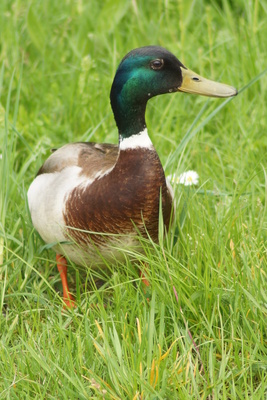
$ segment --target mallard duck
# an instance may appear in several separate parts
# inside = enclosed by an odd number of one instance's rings
[[[148,135],[145,117],[146,105],[149,99],[160,94],[184,92],[214,97],[228,97],[237,95],[237,90],[230,86],[205,79],[187,68],[169,50],[156,46],[148,46],[132,50],[124,57],[118,67],[111,89],[110,100],[119,135],[119,144],[75,143],[67,144],[55,151],[43,164],[28,191],[28,201],[33,225],[46,243],[53,244],[63,287],[63,298],[67,307],[74,306],[74,301],[69,289],[67,279],[67,263],[66,258],[78,264],[86,265],[90,268],[101,268],[107,260],[111,261],[122,257],[122,249],[139,248],[137,233],[157,241],[158,235],[159,205],[161,204],[164,223],[167,229],[171,222],[173,197],[171,189],[166,181],[164,171],[158,155]]]

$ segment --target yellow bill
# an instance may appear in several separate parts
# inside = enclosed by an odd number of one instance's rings
[[[181,67],[182,75],[183,80],[181,85],[177,90],[179,91],[206,96],[213,97],[221,97],[219,98],[235,96],[238,92],[237,89],[231,86],[213,81],[208,79],[204,78],[193,71],[185,68]]]

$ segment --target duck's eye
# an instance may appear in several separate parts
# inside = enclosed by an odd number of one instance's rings
[[[164,63],[163,59],[156,59],[152,61],[150,65],[153,70],[158,70],[162,68],[164,64]]]

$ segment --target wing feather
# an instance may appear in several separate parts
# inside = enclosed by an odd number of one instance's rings
[[[89,178],[94,178],[98,173],[104,174],[113,167],[116,162],[118,155],[118,146],[111,144],[101,144],[89,142],[85,143],[78,142],[64,145],[64,146],[54,151],[39,170],[37,176],[42,174],[59,172],[68,167],[73,166],[77,166],[81,168],[81,174]]]

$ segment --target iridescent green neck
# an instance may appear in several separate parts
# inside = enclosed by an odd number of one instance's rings
[[[110,98],[115,120],[121,137],[126,138],[143,131],[146,127],[145,116],[146,105],[150,95],[144,90],[145,76],[141,80],[139,75],[140,73],[137,67],[141,62],[144,62],[144,57],[137,59],[131,59],[126,60],[119,66],[111,89]]]
[[[145,118],[145,114],[147,99],[137,101],[136,91],[136,87],[133,86],[131,81],[128,81],[121,89],[123,90],[119,91],[117,85],[112,85],[111,96],[111,103],[114,115],[115,120],[117,125],[120,136],[123,138],[129,137],[140,132],[144,130],[146,126]]]

